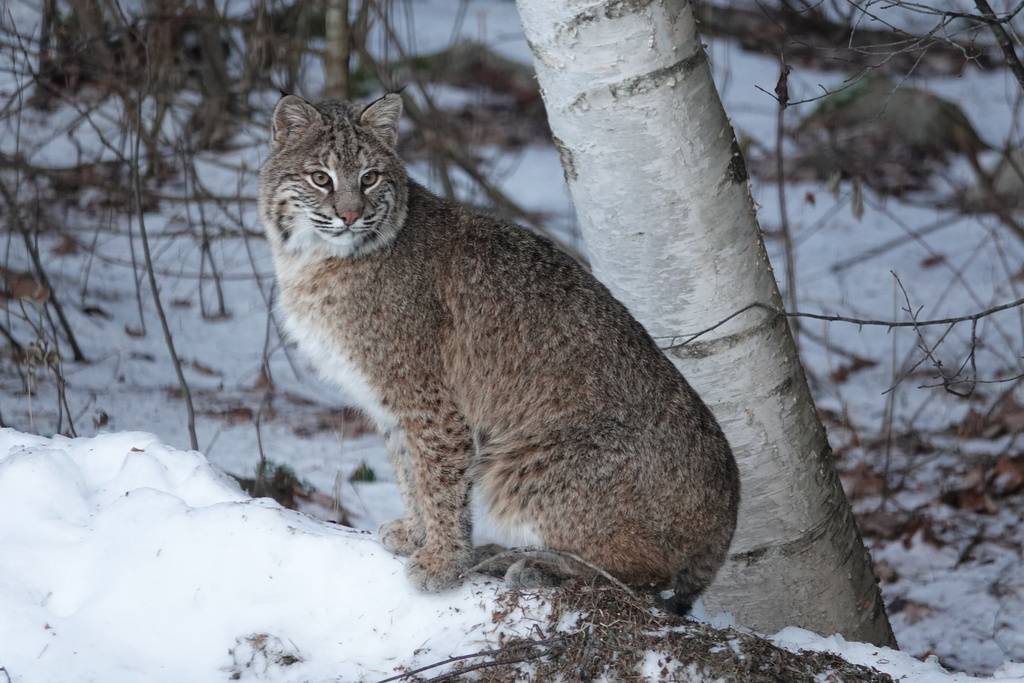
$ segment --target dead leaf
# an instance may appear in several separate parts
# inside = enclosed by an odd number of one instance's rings
[[[933,527],[934,521],[923,517],[914,517],[903,527],[902,532],[903,536],[902,541],[904,548],[909,549],[917,542],[923,542],[935,548],[941,548],[949,545],[940,539],[936,534]]]
[[[877,366],[877,362],[869,359],[856,357],[848,363],[842,365],[830,374],[830,380],[834,383],[842,383],[846,381],[850,375],[861,370]]]
[[[963,476],[959,485],[959,490],[964,491],[968,490],[973,491],[980,491],[984,490],[987,477],[985,469],[981,464],[974,464]]]
[[[1011,457],[1003,454],[997,460],[989,474],[990,478],[990,487],[996,495],[1007,495],[1024,488],[1024,456]]]
[[[829,192],[834,198],[838,198],[841,186],[842,176],[842,172],[838,169],[833,169],[829,176],[827,184],[827,188]]]
[[[79,244],[75,237],[68,235],[63,235],[59,241],[50,249],[51,253],[55,255],[77,255],[79,252]]]
[[[314,401],[297,393],[285,391],[282,395],[285,399],[294,405],[303,406],[309,406],[316,405]]]
[[[874,573],[877,581],[882,584],[886,584],[893,583],[899,579],[899,575],[895,568],[886,560],[884,559],[874,563]]]
[[[192,369],[196,371],[197,373],[208,376],[216,376],[222,373],[220,373],[209,366],[204,364],[197,360],[194,360],[191,364]]]
[[[995,514],[998,509],[994,502],[987,492],[983,491],[961,491],[957,492],[953,492],[955,503],[952,504],[958,508],[975,512],[981,514]]]
[[[976,464],[964,474],[957,488],[942,494],[939,499],[944,503],[953,507],[982,514],[995,514],[998,508],[987,491],[988,471],[980,464]]]
[[[892,540],[901,536],[906,526],[906,521],[904,517],[895,513],[879,510],[857,515],[857,525],[864,537]]]
[[[49,289],[35,280],[31,273],[23,272],[6,271],[6,285],[11,299],[26,300],[41,308],[48,300],[51,294]]]
[[[1009,433],[1016,433],[1024,430],[1024,407],[1011,394],[999,399],[998,408],[986,414],[982,414],[971,408],[958,427],[956,433],[959,438],[976,438],[995,439]]]
[[[986,433],[989,423],[987,417],[978,412],[974,408],[970,408],[960,423],[956,428],[956,436],[964,439],[977,438],[981,437]]]
[[[903,598],[898,598],[891,603],[888,609],[890,615],[900,614],[905,621],[909,624],[915,624],[931,616],[937,612],[935,608],[923,603]]]
[[[850,204],[851,214],[857,221],[861,220],[864,214],[864,200],[861,185],[859,179],[854,178],[852,182],[852,190]]]
[[[994,420],[1000,423],[1008,433],[1014,433],[1024,429],[1024,406],[1017,402],[1013,396],[1007,395],[1000,403],[999,409],[994,416]]]
[[[785,110],[789,104],[788,77],[792,70],[792,67],[782,63],[780,71],[780,75],[775,88],[775,93],[781,110]]]
[[[110,321],[113,317],[104,309],[98,306],[90,305],[91,306],[86,306],[81,309],[84,314],[103,318]]]
[[[885,479],[881,476],[869,465],[865,463],[859,463],[841,476],[843,487],[848,497],[855,500],[860,498],[879,495],[886,491],[887,485]]]
[[[248,407],[236,407],[224,411],[222,415],[227,421],[231,425],[245,424],[253,422],[254,418],[254,413],[252,409]]]

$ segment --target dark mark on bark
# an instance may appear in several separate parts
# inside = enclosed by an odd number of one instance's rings
[[[708,59],[702,45],[694,54],[668,66],[657,69],[646,74],[628,79],[609,88],[613,97],[617,98],[638,95],[653,91],[668,82],[685,76]]]
[[[637,13],[652,4],[653,0],[613,0],[604,6],[604,17],[611,19],[617,19],[627,15]]]
[[[731,149],[732,151],[730,160],[726,171],[725,178],[726,182],[739,183],[746,183],[749,177],[746,169],[744,156],[733,132]]]
[[[576,180],[578,176],[575,166],[573,151],[567,147],[562,140],[555,136],[552,136],[553,143],[559,155],[562,166],[565,179],[567,183]]]
[[[602,17],[608,19],[615,20],[642,11],[652,4],[653,0],[612,0],[602,5],[590,8],[574,17],[566,26],[566,31],[573,32],[579,27],[593,22]]]

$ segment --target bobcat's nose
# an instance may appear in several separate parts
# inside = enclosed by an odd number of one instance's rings
[[[360,218],[361,214],[359,212],[351,211],[346,212],[339,212],[338,216],[343,222],[347,226],[351,226]]]

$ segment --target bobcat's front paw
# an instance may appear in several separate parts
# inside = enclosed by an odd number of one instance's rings
[[[414,525],[404,517],[383,524],[378,531],[378,535],[385,548],[397,555],[408,556],[417,551],[423,544],[423,537],[414,531]]]
[[[413,586],[421,591],[436,592],[453,588],[461,583],[470,565],[470,557],[468,553],[447,554],[423,548],[416,552],[406,566],[406,573]]]

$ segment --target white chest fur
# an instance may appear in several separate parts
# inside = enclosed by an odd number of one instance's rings
[[[310,360],[313,366],[323,378],[341,387],[355,403],[374,422],[381,433],[390,432],[399,426],[394,415],[383,406],[380,397],[370,384],[365,375],[352,361],[349,355],[337,340],[331,339],[321,327],[300,316],[292,315],[284,309],[285,330],[289,338],[297,343],[300,349]]]

